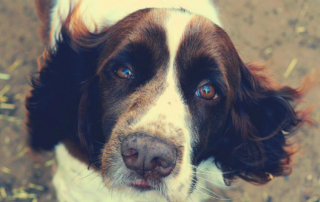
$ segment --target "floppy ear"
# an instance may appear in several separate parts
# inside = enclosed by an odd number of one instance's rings
[[[36,150],[50,150],[60,141],[69,137],[79,141],[78,134],[78,128],[85,128],[78,126],[79,108],[80,101],[84,94],[88,96],[87,90],[91,88],[90,86],[92,82],[96,71],[98,55],[97,49],[87,49],[79,47],[70,37],[65,26],[61,31],[63,39],[57,42],[56,50],[51,50],[47,55],[43,66],[42,66],[38,76],[31,79],[32,89],[29,96],[26,97],[27,119],[27,127],[29,134],[29,142],[31,147]],[[84,97],[83,105],[88,105]],[[79,121],[86,126],[87,121]]]
[[[225,175],[226,179],[233,179],[236,175],[247,181],[259,184],[267,183],[273,178],[269,175],[276,176],[288,175],[291,173],[290,158],[292,154],[287,147],[286,137],[291,135],[293,131],[303,123],[306,113],[296,112],[291,104],[302,96],[302,92],[287,86],[281,86],[272,81],[265,75],[266,71],[265,67],[251,64],[241,66],[241,80],[237,95],[233,105],[228,115],[226,128],[223,135],[221,142],[218,143],[216,161],[221,167],[223,171],[227,171]]]

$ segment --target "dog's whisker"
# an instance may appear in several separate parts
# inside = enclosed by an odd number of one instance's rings
[[[214,172],[206,170],[203,170],[197,169],[197,173],[207,174],[212,175],[220,175],[225,173],[219,172]]]
[[[235,199],[240,198],[238,197],[228,199],[218,198],[211,195],[200,190],[198,190],[199,192],[213,199],[215,199],[221,201],[233,201]]]
[[[220,198],[218,199],[222,198],[224,197],[222,197],[216,193],[208,189],[207,188],[200,185],[199,184],[198,182],[197,185],[195,186],[197,186],[204,189],[218,197]]]
[[[196,169],[201,171],[204,172],[212,174],[227,174],[234,173],[239,171],[241,170],[237,170],[225,171],[217,172],[206,170],[199,168],[199,166],[194,166],[196,165],[189,164],[191,167],[196,168]]]
[[[91,152],[91,154],[102,154],[102,152]],[[97,158],[99,158],[98,156]]]
[[[198,170],[205,172],[208,172],[214,174],[222,174],[220,173],[225,174],[221,171],[222,172],[214,172],[207,170],[202,169],[198,166],[195,166],[191,164],[188,165],[190,166],[197,169]]]
[[[209,177],[213,177],[214,175],[218,175],[216,174],[209,173],[207,172],[197,171],[197,174],[200,174],[196,176],[199,177],[199,175],[204,175]],[[233,182],[233,180],[226,179],[229,180],[227,181]],[[227,187],[231,187],[233,186],[229,186],[225,185]]]
[[[101,163],[101,159],[99,158],[92,158],[93,162],[91,162],[88,168],[90,168],[91,165],[95,165],[98,166],[95,164],[100,163]],[[98,170],[100,170],[99,168]]]
[[[185,200],[187,201],[191,200],[191,195],[183,192],[178,192],[180,191],[176,190],[178,194],[183,194]],[[182,183],[180,179],[178,182],[177,180],[177,184],[180,183],[178,184],[183,184],[183,181]]]
[[[69,182],[69,186],[81,173],[87,169],[88,168],[85,168],[83,169],[79,172],[75,175],[77,176],[73,176],[75,177]]]
[[[92,141],[100,144],[104,146],[106,144],[95,140]]]
[[[98,176],[101,176],[101,172],[100,174],[99,170],[95,170],[91,169],[90,171],[91,171],[89,174],[81,178],[81,180],[83,180],[88,177],[93,176],[91,175],[96,174],[96,176],[94,178]]]
[[[228,187],[226,188],[233,187],[238,187],[239,185],[230,186],[222,184],[217,183],[204,178],[199,176],[196,177],[203,180],[206,180],[204,181],[208,182],[221,187]]]
[[[97,177],[101,177],[101,174],[100,173],[98,174],[92,178],[89,182],[91,182],[97,178]],[[93,174],[97,174],[95,173],[91,173],[91,174],[86,176],[83,178],[82,179],[88,178],[89,177]]]
[[[102,151],[103,147],[96,146],[92,146],[93,148],[100,149],[101,149]],[[92,152],[91,151],[91,153],[92,153]]]
[[[229,200],[233,200],[239,198],[239,195],[238,197],[230,198],[225,198],[217,194],[211,190],[209,190],[209,189],[198,184],[195,186],[197,186],[215,195],[216,196],[220,197],[219,198],[213,197],[216,199],[220,200],[224,200],[228,201]],[[212,197],[211,194],[210,196]],[[199,191],[201,191],[200,189]],[[202,191],[201,193],[203,193]]]

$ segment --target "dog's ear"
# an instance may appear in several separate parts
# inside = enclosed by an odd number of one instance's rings
[[[251,64],[241,66],[241,80],[237,95],[233,105],[228,115],[226,127],[222,138],[217,147],[216,161],[222,168],[227,179],[233,179],[236,175],[247,181],[259,184],[264,184],[271,180],[273,176],[281,176],[291,174],[290,159],[292,154],[287,144],[286,137],[291,135],[298,126],[305,121],[306,112],[296,112],[292,104],[302,96],[302,91],[285,86],[281,86],[270,79],[266,74],[266,68],[262,66]]]
[[[27,127],[29,134],[29,138],[30,146],[36,150],[50,150],[60,141],[67,137],[78,135],[78,127],[79,107],[80,101],[83,96],[85,90],[89,88],[90,84],[94,77],[96,71],[98,56],[98,48],[83,48],[71,38],[65,26],[61,31],[61,40],[57,41],[56,48],[48,53],[44,59],[45,60],[38,75],[31,79],[32,89],[29,96],[26,97],[27,119]]]

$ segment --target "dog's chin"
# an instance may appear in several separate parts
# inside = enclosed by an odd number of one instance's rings
[[[122,190],[132,191],[137,193],[141,193],[141,192],[145,193],[154,191],[157,192],[158,192],[160,188],[161,187],[149,182],[147,181],[149,180],[142,179],[138,179],[131,181],[131,180],[124,183],[120,185],[117,185],[107,186],[111,184],[107,184],[105,185],[111,189]]]
[[[149,182],[145,180],[141,179],[143,180],[137,180],[131,183],[130,182],[130,187],[131,187],[135,190],[142,192],[146,192],[148,191],[155,190],[155,188],[151,186]]]
[[[188,193],[184,193],[173,191],[165,184],[161,181],[155,181],[141,178],[129,180],[131,176],[127,176],[121,180],[121,184],[107,184],[105,185],[111,189],[109,190],[113,190],[120,193],[126,193],[126,195],[128,195],[132,196],[132,198],[142,199],[149,198],[158,199],[153,201],[185,201],[185,199],[180,197],[188,195],[186,194]]]

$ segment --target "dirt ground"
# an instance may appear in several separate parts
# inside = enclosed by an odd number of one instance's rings
[[[24,97],[29,88],[29,81],[28,76],[37,71],[37,57],[44,51],[38,32],[38,21],[33,0],[0,0],[0,139],[0,201],[56,201],[54,191],[51,184],[51,176],[52,170],[55,165],[53,152],[34,157],[29,154],[25,142],[26,133],[24,125],[25,109],[23,103]],[[232,39],[244,61],[268,62],[278,82],[297,87],[306,74],[314,74],[314,70],[320,69],[320,0],[270,0],[266,1],[258,0],[216,0],[224,27]],[[293,172],[289,177],[281,178],[276,178],[266,185],[262,186],[256,186],[237,180],[231,188],[216,191],[226,200],[244,202],[320,202],[320,130],[306,125],[301,128],[291,140],[299,150],[294,159]],[[316,85],[304,99],[315,106],[312,116],[316,122],[320,123],[320,85]]]

